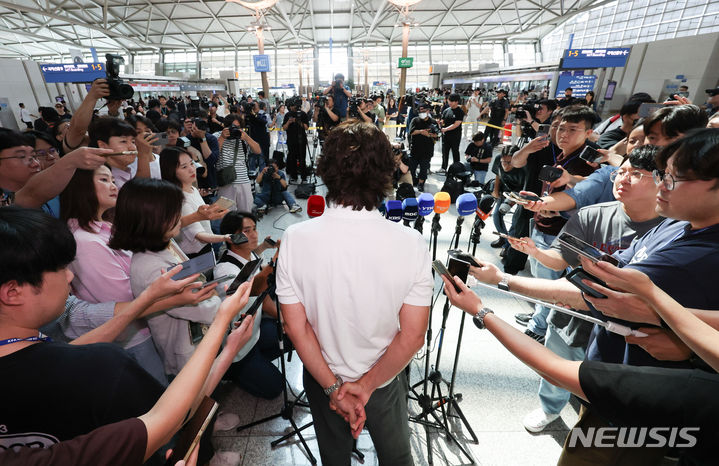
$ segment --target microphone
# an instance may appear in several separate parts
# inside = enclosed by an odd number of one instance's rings
[[[403,215],[402,206],[402,201],[396,200],[387,200],[385,204],[386,218],[394,222],[398,222],[402,219]]]
[[[318,217],[322,215],[325,209],[325,200],[323,196],[317,195],[312,195],[308,198],[307,209],[308,217],[313,218]]]
[[[418,219],[418,203],[417,199],[412,197],[413,198],[407,198],[402,201],[403,217],[405,226],[409,226],[410,221]]]
[[[441,214],[447,212],[451,203],[451,198],[449,193],[440,191],[434,195],[434,213]]]
[[[472,193],[465,193],[458,196],[456,203],[458,215],[462,217],[474,213],[477,209],[478,204],[477,199]]]
[[[434,198],[431,194],[427,193],[423,193],[417,198],[418,204],[418,216],[426,216],[433,212],[434,208]]]
[[[493,196],[486,194],[480,200],[477,208],[476,213],[480,219],[485,220],[491,215],[495,202],[495,200]]]

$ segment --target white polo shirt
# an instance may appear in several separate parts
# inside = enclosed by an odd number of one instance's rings
[[[303,303],[308,321],[316,334],[324,358],[332,371],[346,381],[355,381],[368,371],[384,353],[399,329],[399,312],[403,304],[422,306],[430,306],[433,289],[430,254],[425,239],[415,230],[385,219],[376,211],[355,211],[345,207],[329,206],[321,217],[289,226],[283,237],[278,260],[277,293],[281,304]]]

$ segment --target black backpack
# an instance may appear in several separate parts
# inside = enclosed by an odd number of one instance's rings
[[[465,192],[464,187],[464,182],[460,179],[452,176],[448,176],[441,190],[448,193],[451,198],[451,202],[456,202],[458,196]]]
[[[294,193],[294,197],[301,199],[307,199],[316,192],[315,183],[303,183],[298,185]]]

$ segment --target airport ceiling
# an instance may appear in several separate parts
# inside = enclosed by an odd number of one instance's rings
[[[255,34],[248,30],[255,20],[251,10],[238,3],[212,0],[0,0],[0,56],[49,56],[68,53],[68,48],[95,48],[101,52],[110,51],[143,52],[165,50],[251,49],[257,46]],[[423,0],[411,7],[410,16],[418,25],[411,29],[410,41],[417,44],[460,43],[504,40],[525,41],[540,38],[573,15],[616,0]],[[328,45],[362,47],[401,43],[402,28],[397,26],[402,20],[399,10],[386,0],[280,0],[264,14],[264,22],[271,27],[265,34],[265,46],[270,50],[275,47],[293,48]]]

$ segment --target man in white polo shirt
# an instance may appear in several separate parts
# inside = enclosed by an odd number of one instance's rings
[[[348,465],[354,437],[358,436],[365,420],[377,452],[379,464],[412,465],[407,410],[407,381],[403,370],[422,345],[425,335],[433,286],[430,255],[422,236],[416,231],[386,220],[375,209],[395,168],[390,143],[374,125],[349,119],[328,134],[317,170],[327,187],[328,208],[321,217],[290,226],[283,237],[278,260],[277,293],[286,330],[304,364],[304,387],[308,396],[322,461],[325,466]]]

